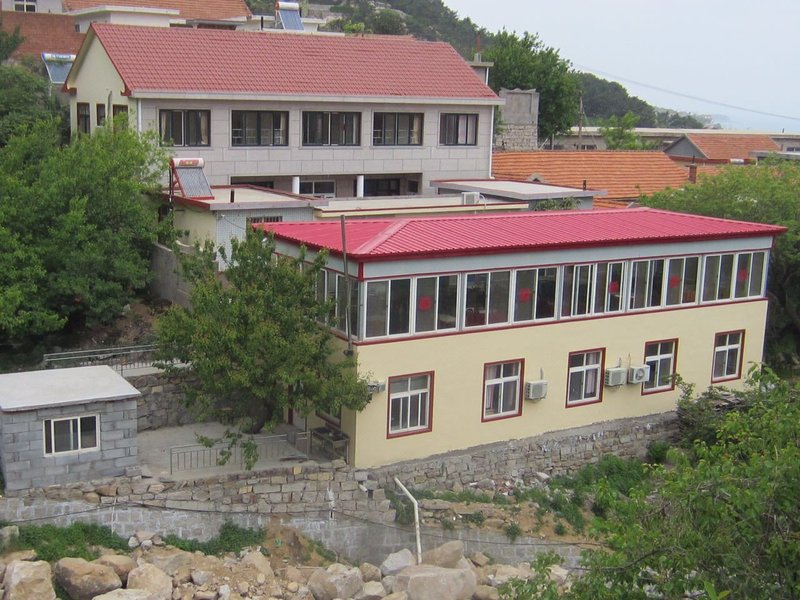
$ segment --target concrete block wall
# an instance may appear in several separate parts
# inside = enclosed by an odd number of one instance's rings
[[[38,410],[2,413],[2,440],[0,444],[2,465],[7,493],[71,482],[123,475],[127,469],[138,465],[136,399],[122,400],[43,408]],[[99,415],[99,449],[48,456],[44,455],[44,420],[87,415]]]

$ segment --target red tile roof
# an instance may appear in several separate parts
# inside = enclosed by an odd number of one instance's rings
[[[496,100],[496,95],[475,74],[470,67],[449,44],[416,40],[405,36],[340,36],[179,28],[138,27],[94,23],[92,29],[109,56],[130,92],[162,91],[191,93],[443,98]]]
[[[252,14],[244,0],[121,0],[117,1],[101,0],[63,0],[64,11],[72,11],[103,6],[114,6],[137,7],[161,9],[178,9],[181,18],[188,20],[200,20],[209,21],[224,20],[239,17],[248,17]]]
[[[19,26],[20,32],[25,39],[10,57],[17,59],[23,56],[34,56],[40,59],[42,51],[59,54],[77,54],[84,38],[84,34],[76,32],[74,18],[65,14],[32,13],[5,11],[0,13],[0,29],[7,32],[12,32]]]
[[[581,188],[585,183],[587,188],[607,191],[606,199],[637,199],[641,196],[668,188],[681,188],[687,183],[686,171],[661,152],[625,151],[535,151],[531,152],[498,152],[493,155],[492,173],[494,177],[524,180],[538,179],[540,182]]]
[[[551,249],[640,244],[779,235],[785,228],[777,226],[744,222],[644,208],[618,209],[620,210],[531,212],[508,215],[477,215],[419,218],[353,220],[347,224],[347,253],[355,259],[395,259],[407,257],[504,253]],[[314,248],[326,248],[339,254],[342,250],[340,223],[323,222],[286,222],[274,224],[261,224],[256,227],[273,232],[277,238]]]
[[[695,145],[705,158],[712,160],[722,160],[729,161],[733,159],[751,160],[750,153],[760,149],[769,152],[780,152],[780,148],[770,136],[764,134],[732,133],[687,133],[686,138]]]

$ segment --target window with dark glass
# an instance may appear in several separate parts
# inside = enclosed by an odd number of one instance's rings
[[[415,321],[415,332],[423,332],[451,329],[455,328],[457,323],[458,275],[444,275],[436,277],[421,277],[416,280]]]
[[[106,117],[106,104],[96,104],[96,122],[97,126],[104,126]]]
[[[461,114],[443,113],[440,118],[440,130],[439,143],[442,145],[476,145],[477,141],[477,134],[478,114]]]
[[[160,135],[162,143],[174,146],[210,146],[210,110],[180,110],[164,109],[159,111]]]
[[[509,314],[510,271],[498,271],[489,273],[473,273],[467,275],[464,320],[464,326],[469,327],[508,322]]]
[[[650,372],[648,380],[642,386],[643,392],[653,392],[671,390],[674,388],[677,340],[669,340],[647,343],[645,347],[645,364],[650,366]]]
[[[288,112],[280,111],[244,111],[234,110],[231,114],[232,125],[231,129],[232,137],[231,142],[233,146],[284,146],[288,144]]]
[[[114,104],[113,106],[112,104],[112,116],[115,117],[120,114],[124,114],[123,113],[127,114],[129,108],[125,105]]]
[[[423,113],[386,113],[378,112],[373,115],[373,145],[421,145],[422,139]]]
[[[671,305],[690,304],[696,301],[699,267],[699,257],[687,257],[685,258],[673,258],[668,260],[667,277],[666,304]]]
[[[373,337],[409,333],[410,329],[411,287],[411,280],[406,278],[386,281],[367,282],[366,312],[367,316],[365,337]]]
[[[301,181],[299,189],[300,193],[306,195],[312,195],[316,197],[327,198],[335,197],[335,181]]]
[[[92,450],[98,448],[98,415],[84,416],[60,419],[48,419],[43,421],[44,435],[44,454],[49,455],[68,452],[77,452],[83,450]]]
[[[317,112],[305,111],[302,115],[302,145],[331,145],[344,146],[349,145],[356,146],[360,145],[360,126],[361,114],[357,112]]]
[[[747,253],[715,255],[705,257],[705,268],[703,280],[703,291],[702,300],[705,302],[730,299],[762,296],[766,254],[762,252],[745,252]]]
[[[77,103],[77,125],[79,133],[90,133],[91,129],[90,103]]]
[[[655,259],[651,260],[633,261],[631,271],[630,298],[630,308],[637,309],[661,306],[662,302],[664,266],[664,259]]]

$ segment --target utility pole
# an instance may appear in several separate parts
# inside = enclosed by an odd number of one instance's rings
[[[578,137],[578,149],[581,150],[582,148],[582,139],[583,119],[584,115],[583,102],[583,94],[581,91],[579,98],[579,114]]]

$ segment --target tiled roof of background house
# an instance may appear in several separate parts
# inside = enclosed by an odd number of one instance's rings
[[[204,20],[209,21],[229,19],[239,17],[248,17],[252,14],[244,0],[104,0],[63,0],[64,11],[73,11],[104,6],[118,6],[163,9],[175,9],[180,11],[180,18],[188,20]]]
[[[482,99],[495,100],[497,96],[475,74],[470,67],[449,44],[416,40],[405,36],[340,36],[179,28],[138,27],[103,24],[93,24],[92,28],[116,67],[129,91],[133,93],[167,91],[171,92],[269,95],[295,95]]]
[[[59,14],[17,12],[5,11],[0,14],[0,29],[7,32],[13,32],[18,25],[21,35],[25,38],[22,43],[10,57],[17,59],[23,56],[33,56],[40,59],[42,52],[61,54],[77,54],[84,38],[84,34],[76,32],[74,18],[68,15]]]
[[[751,160],[750,151],[780,151],[780,148],[769,135],[761,134],[700,134],[692,133],[685,136],[700,150],[706,159],[729,161],[733,159]]]
[[[533,151],[529,152],[497,152],[493,154],[492,175],[497,178],[528,180],[537,179],[545,183],[576,187],[582,187],[585,183],[587,188],[607,191],[606,199],[636,199],[641,196],[668,188],[679,188],[687,184],[687,174],[685,169],[675,164],[671,159],[661,152],[623,151]]]
[[[606,246],[777,235],[785,231],[784,227],[751,223],[644,208],[592,211],[586,210],[529,212],[510,215],[479,215],[350,221],[346,226],[347,251],[353,258],[370,259],[394,259],[407,257],[503,253],[547,249]],[[338,253],[342,252],[341,229],[339,222],[286,222],[273,224],[260,224],[255,227],[274,232],[277,239],[284,239],[313,248],[326,248]]]

